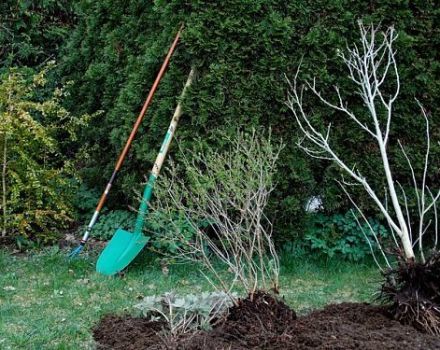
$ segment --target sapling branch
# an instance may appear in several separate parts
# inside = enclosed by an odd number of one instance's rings
[[[303,137],[298,145],[311,157],[319,159],[332,160],[353,180],[349,183],[343,180],[345,184],[357,184],[362,186],[386,220],[394,237],[394,232],[399,239],[405,259],[412,262],[415,258],[413,247],[417,242],[421,260],[425,261],[423,237],[428,230],[425,220],[429,212],[434,212],[435,248],[438,242],[437,202],[440,197],[440,192],[433,194],[427,187],[427,173],[429,165],[430,144],[429,129],[429,121],[425,110],[419,103],[426,125],[426,137],[427,143],[420,185],[416,179],[415,170],[402,144],[398,142],[409,168],[417,202],[418,214],[417,240],[413,242],[410,213],[408,206],[408,198],[403,186],[394,179],[389,159],[387,147],[390,137],[391,124],[395,102],[400,92],[400,78],[396,60],[396,52],[392,46],[398,37],[393,27],[381,33],[373,26],[365,26],[360,22],[360,46],[347,47],[347,52],[339,54],[348,69],[350,80],[356,85],[356,91],[368,112],[368,119],[361,118],[349,109],[341,94],[339,87],[335,87],[336,103],[329,100],[317,89],[316,79],[304,83],[312,95],[327,107],[344,115],[374,140],[378,147],[386,185],[385,192],[385,206],[377,191],[371,185],[372,181],[353,165],[351,165],[336,152],[331,142],[331,122],[322,132],[312,121],[311,115],[305,111],[304,97],[305,87],[298,85],[299,67],[292,81],[288,80],[289,88],[287,105],[291,110]],[[402,204],[396,190],[396,182],[404,199]],[[384,83],[391,80],[392,84],[387,83],[387,93],[383,89]],[[344,191],[349,195],[345,187],[341,184]],[[388,195],[390,202],[390,209],[388,205]],[[389,93],[391,84],[393,88]],[[354,206],[359,209],[351,199]]]

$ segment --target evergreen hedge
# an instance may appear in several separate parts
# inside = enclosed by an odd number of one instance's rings
[[[296,146],[299,135],[294,119],[285,105],[287,86],[283,75],[292,76],[302,58],[301,78],[316,76],[323,90],[330,92],[332,85],[338,84],[353,110],[362,112],[363,108],[347,78],[347,73],[336,52],[359,39],[357,21],[396,27],[400,37],[396,44],[402,90],[396,106],[392,136],[411,148],[410,153],[419,172],[422,165],[425,142],[423,120],[414,99],[419,99],[429,112],[433,139],[438,140],[440,135],[439,90],[440,9],[434,0],[395,1],[301,0],[292,1],[276,0],[171,1],[115,0],[82,0],[78,7],[78,22],[60,56],[59,75],[65,80],[73,80],[68,108],[78,114],[104,111],[82,135],[81,145],[88,145],[91,158],[82,164],[84,177],[89,188],[102,188],[111,172],[116,157],[124,142],[181,21],[186,24],[182,42],[157,93],[114,190],[110,203],[123,207],[133,202],[133,188],[137,188],[151,166],[191,64],[197,67],[199,76],[184,102],[185,113],[177,134],[184,148],[196,143],[210,143],[222,148],[222,140],[216,139],[215,132],[219,127],[234,133],[237,126],[244,129],[254,127],[271,128],[275,136],[283,139],[288,145],[283,153],[278,179],[279,184],[270,206],[270,215],[275,224],[275,232],[280,240],[300,234],[305,215],[304,206],[307,196],[319,194],[324,196],[326,210],[330,213],[344,210],[349,205],[334,181],[339,171],[333,164],[308,159]],[[343,117],[310,98],[305,101],[322,122],[332,121],[339,152],[377,179],[376,185],[381,186],[382,174],[374,143]],[[409,171],[395,144],[389,144],[397,180],[410,187]],[[438,187],[440,151],[438,143],[433,146],[431,186]],[[361,205],[369,211],[369,200],[359,194]]]
[[[68,0],[2,0],[0,3],[0,72],[11,66],[23,66],[34,67],[57,57],[59,50],[67,35],[74,25],[76,20],[75,11],[75,7],[76,1]]]

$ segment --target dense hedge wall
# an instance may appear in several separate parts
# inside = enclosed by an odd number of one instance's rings
[[[303,61],[301,74],[303,78],[317,77],[323,89],[330,91],[333,84],[339,84],[354,111],[362,111],[362,106],[347,79],[347,74],[336,52],[358,39],[357,21],[396,26],[399,36],[397,45],[402,90],[396,108],[392,137],[398,137],[409,146],[417,168],[420,169],[424,148],[423,121],[413,98],[417,97],[430,113],[433,139],[438,140],[440,135],[439,93],[440,87],[439,72],[440,10],[434,0],[356,2],[345,0],[286,1],[282,0],[168,1],[118,0],[84,1],[79,3],[78,24],[61,54],[59,74],[65,80],[73,80],[68,108],[77,113],[103,111],[83,134],[81,143],[90,147],[91,159],[81,163],[88,188],[102,188],[113,167],[116,155],[121,148],[179,24],[184,21],[186,27],[181,44],[159,89],[112,196],[111,205],[124,207],[133,201],[133,190],[148,171],[154,158],[190,66],[196,65],[199,77],[185,100],[185,115],[177,133],[183,146],[188,147],[195,142],[210,142],[222,147],[222,140],[216,139],[214,131],[221,127],[232,132],[237,128],[271,127],[275,135],[287,143],[281,162],[276,193],[271,204],[271,214],[279,239],[299,234],[303,222],[305,198],[312,194],[324,194],[326,209],[330,212],[340,211],[348,204],[333,180],[338,171],[332,164],[308,159],[295,145],[299,135],[294,120],[285,105],[287,87],[283,74],[292,75],[302,57]],[[382,177],[375,145],[341,116],[316,103],[312,98],[305,101],[319,119],[333,122],[338,151],[377,179]],[[396,144],[390,144],[396,178],[406,184],[410,183],[403,157],[398,154]],[[432,157],[433,171],[429,183],[439,184],[440,147],[435,143]],[[359,195],[363,207],[370,208],[368,199]]]
[[[55,59],[66,36],[74,25],[76,18],[74,9],[76,1],[68,0],[34,0],[30,1],[20,0],[2,0],[0,3],[0,71],[10,66],[24,66],[33,67],[46,61]]]

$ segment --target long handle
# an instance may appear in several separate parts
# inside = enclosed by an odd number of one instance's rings
[[[144,191],[136,221],[134,233],[137,234],[141,234],[143,229],[146,214],[148,213],[148,205],[152,195],[154,185],[162,167],[170,145],[182,113],[181,101],[179,102],[176,108],[168,129],[154,164],[146,186]],[[188,87],[191,85],[194,75],[194,69],[191,70],[182,92],[180,101],[182,100]]]
[[[121,167],[130,148],[132,142],[136,134],[146,112],[153,98],[155,92],[167,68],[171,57],[174,52],[180,37],[184,25],[182,25],[175,37],[175,38],[170,48],[158,74],[143,106],[130,134],[122,151],[119,156],[112,174],[109,181],[106,186],[104,191],[101,196],[94,213],[80,243],[83,247],[87,241],[91,231],[105,202],[118,172]]]

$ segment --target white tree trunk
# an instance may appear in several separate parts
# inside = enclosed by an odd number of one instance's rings
[[[438,228],[436,203],[440,198],[440,190],[434,195],[426,185],[426,178],[430,148],[429,123],[425,110],[421,107],[426,124],[427,147],[421,187],[417,183],[414,170],[408,156],[401,145],[402,151],[410,168],[420,216],[415,220],[410,219],[407,198],[403,187],[399,184],[405,204],[400,203],[392,173],[387,152],[387,147],[393,111],[393,105],[400,91],[400,81],[393,44],[397,37],[393,28],[389,28],[382,36],[382,41],[378,43],[376,37],[379,32],[372,26],[366,28],[360,23],[361,41],[360,49],[356,46],[348,51],[348,55],[340,54],[348,68],[350,78],[358,88],[357,92],[361,97],[369,113],[370,120],[367,124],[349,110],[340,93],[339,89],[335,86],[337,103],[333,103],[322,96],[321,92],[317,89],[315,80],[305,84],[319,100],[329,107],[346,115],[353,121],[375,141],[379,147],[382,165],[386,181],[386,192],[391,198],[392,210],[388,210],[387,199],[381,199],[377,193],[370,185],[368,181],[354,166],[349,164],[340,157],[330,145],[331,123],[324,134],[311,123],[311,119],[303,108],[303,98],[305,87],[298,88],[297,81],[299,70],[296,74],[293,83],[288,80],[290,87],[288,103],[305,138],[312,146],[304,146],[301,141],[298,145],[308,154],[315,158],[333,161],[350,176],[354,183],[362,186],[384,216],[391,229],[393,236],[397,235],[400,240],[400,245],[395,238],[395,242],[403,251],[403,255],[409,262],[416,260],[413,247],[418,242],[422,261],[424,261],[422,239],[429,225],[424,225],[424,216],[433,209],[435,220],[435,239],[434,248],[437,244],[437,234]],[[390,71],[394,74],[395,92],[389,96],[382,94],[381,86],[389,77]],[[418,238],[413,243],[410,223],[418,220],[419,224]],[[385,111],[385,118],[379,118],[376,106]],[[431,203],[425,203],[425,190],[431,195]],[[344,186],[354,184],[343,181]],[[376,234],[373,230],[370,225],[371,233]],[[376,242],[380,245],[379,241],[376,236]],[[361,213],[362,217],[366,220],[365,216]],[[345,192],[349,194],[343,186]],[[360,212],[359,207],[355,206]]]

